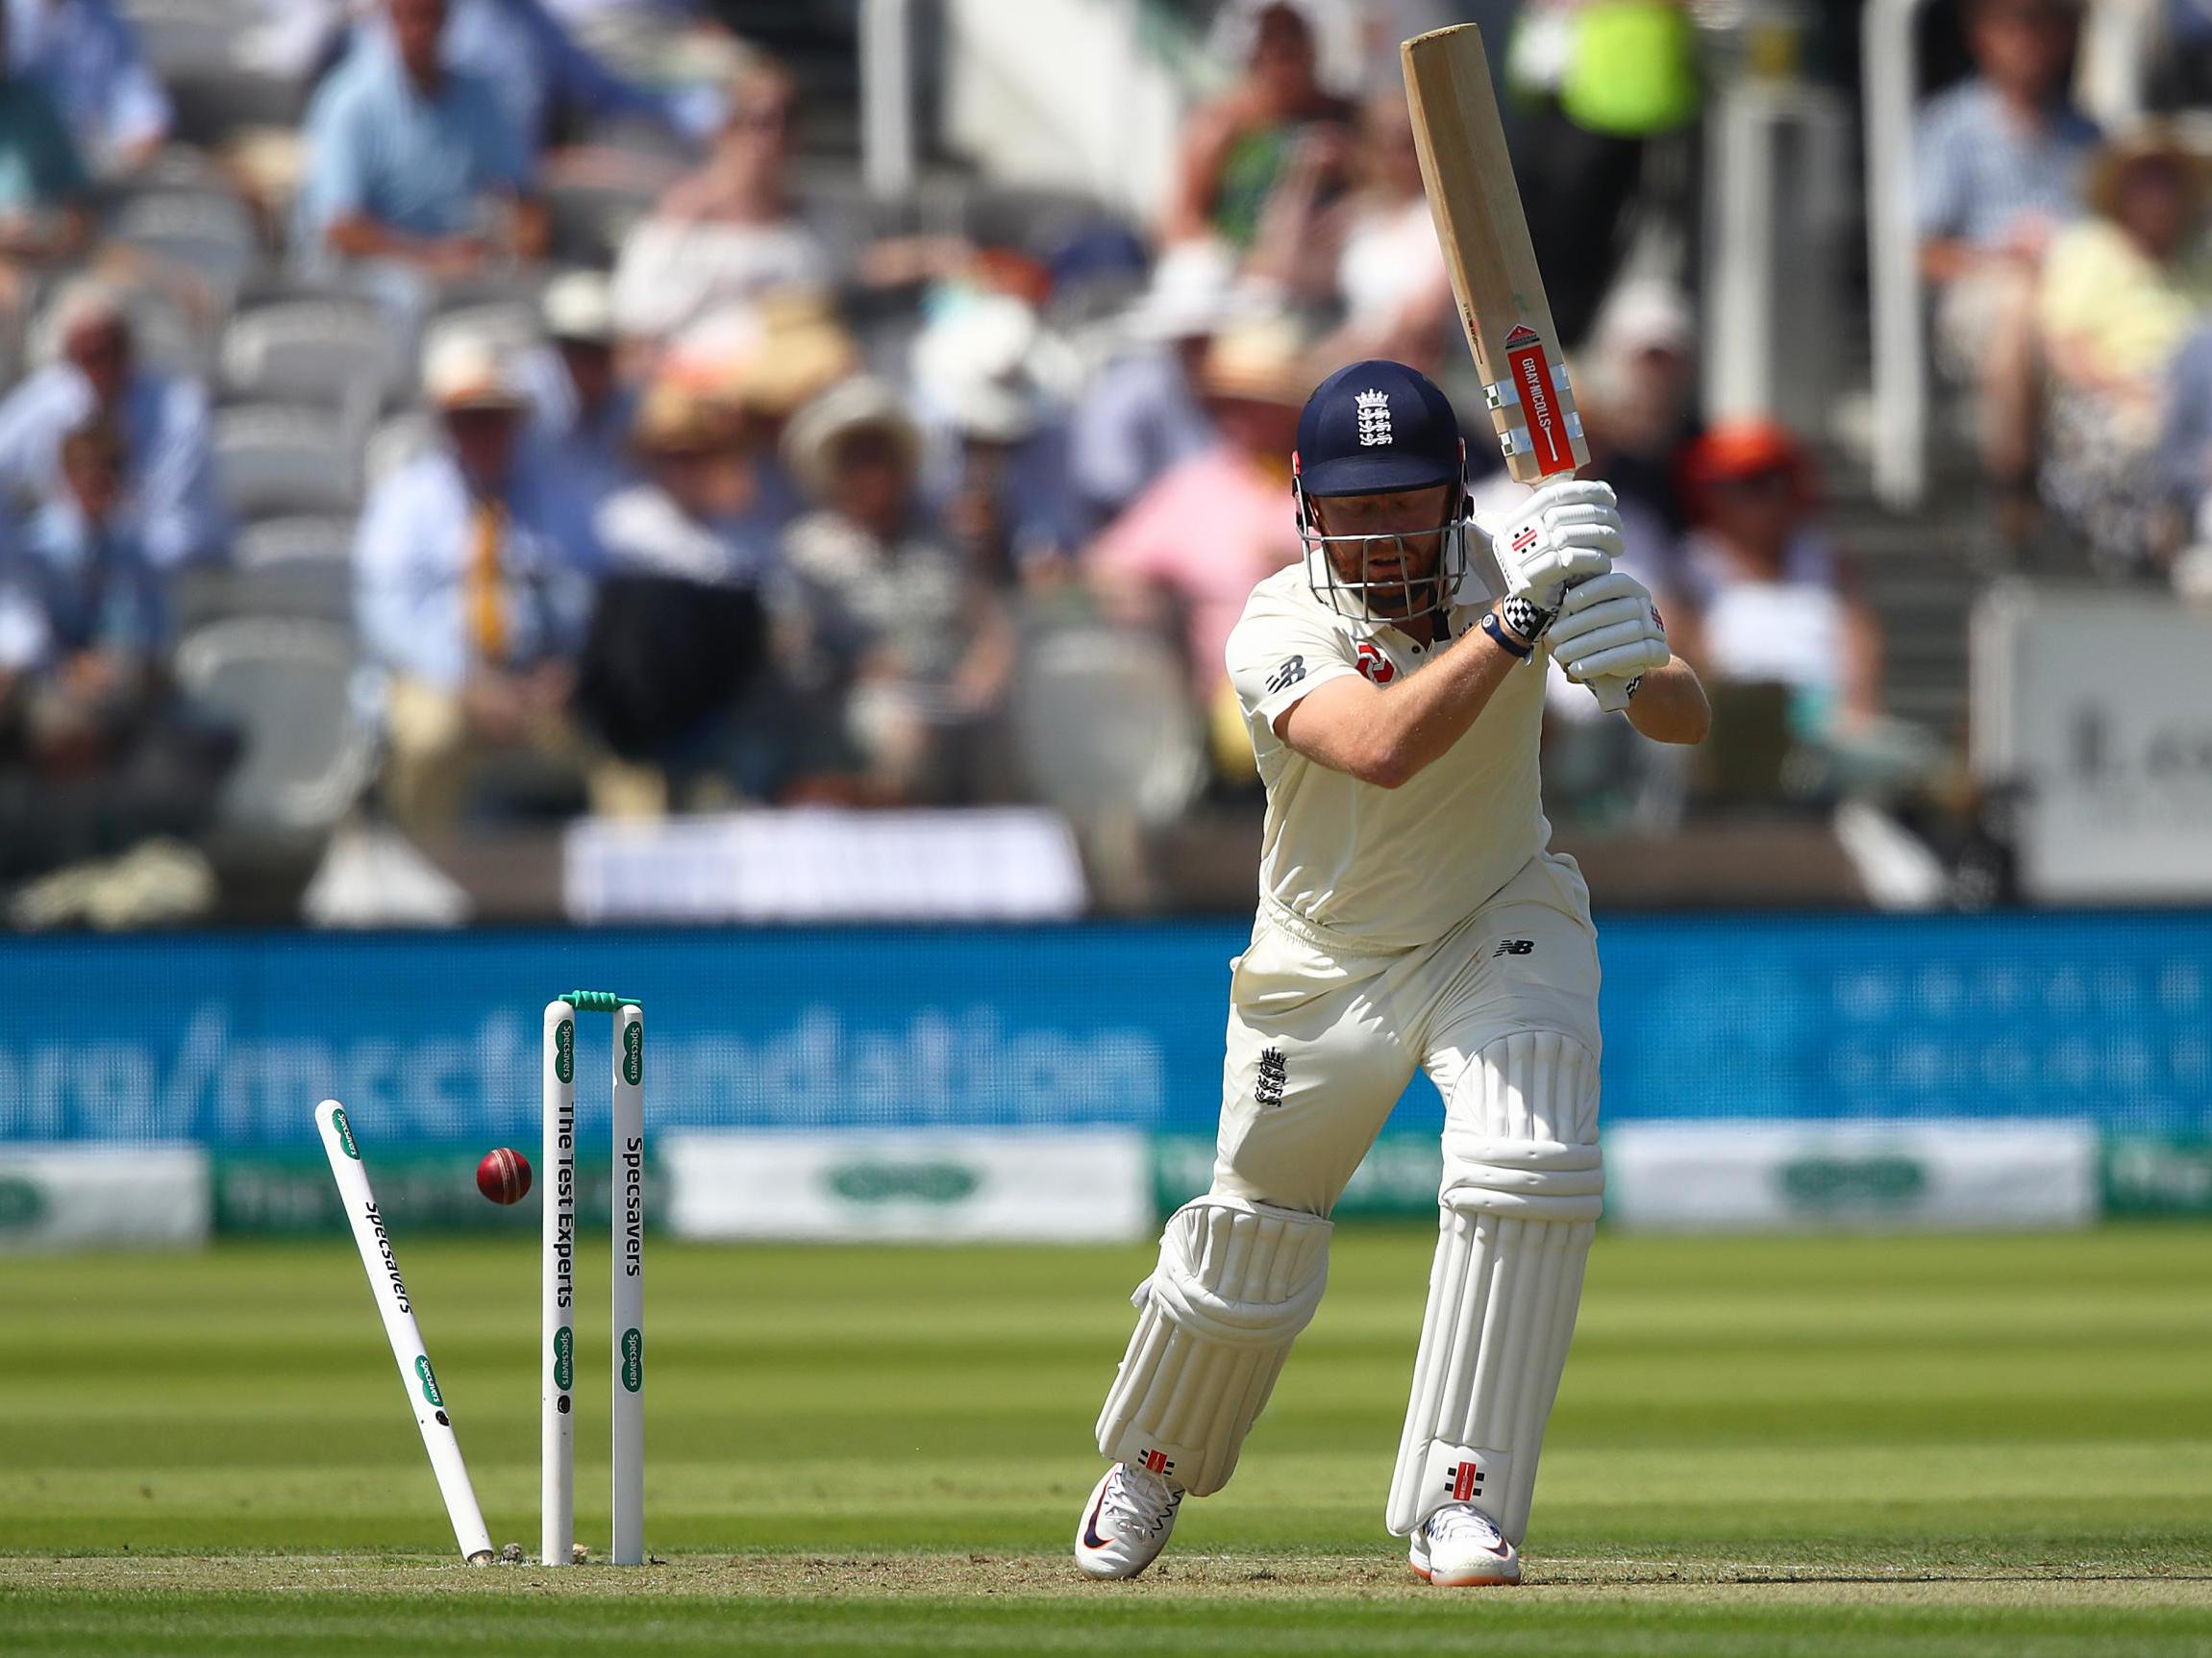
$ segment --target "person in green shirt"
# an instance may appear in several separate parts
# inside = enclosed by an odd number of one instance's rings
[[[1311,23],[1298,5],[1278,1],[1247,8],[1249,47],[1236,84],[1194,113],[1183,133],[1171,199],[1160,232],[1167,245],[1214,235],[1242,253],[1257,237],[1262,212],[1279,178],[1293,162],[1332,172],[1340,186],[1356,111],[1351,102],[1327,90],[1318,80],[1316,46]]]

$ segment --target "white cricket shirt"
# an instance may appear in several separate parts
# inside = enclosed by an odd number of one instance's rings
[[[1228,667],[1238,695],[1267,795],[1259,890],[1300,918],[1379,949],[1409,948],[1434,941],[1475,911],[1548,844],[1550,829],[1541,807],[1538,759],[1548,650],[1514,667],[1454,749],[1394,791],[1313,762],[1276,737],[1273,722],[1317,685],[1355,672],[1384,687],[1425,667],[1450,641],[1421,646],[1390,624],[1339,615],[1312,592],[1303,565],[1293,565],[1258,582],[1225,650]],[[1463,582],[1449,616],[1453,640],[1471,634],[1492,597],[1479,565]],[[1496,651],[1496,643],[1479,636],[1464,648]]]

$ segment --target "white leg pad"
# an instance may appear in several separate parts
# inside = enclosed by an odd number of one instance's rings
[[[1440,1506],[1467,1501],[1490,1517],[1517,1548],[1528,1525],[1541,1443],[1572,1338],[1586,1257],[1602,1204],[1603,1171],[1597,1140],[1598,1065],[1576,1039],[1556,1032],[1517,1032],[1491,1043],[1471,1063],[1455,1094],[1445,1131],[1439,1242],[1387,1520],[1391,1532],[1407,1535]]]
[[[1098,1448],[1109,1458],[1142,1465],[1192,1496],[1206,1496],[1228,1483],[1248,1432],[1264,1406],[1296,1337],[1310,1320],[1325,1288],[1330,1222],[1315,1215],[1226,1196],[1206,1196],[1179,1208],[1163,1230],[1158,1267],[1131,1298],[1141,1315],[1097,1423]]]

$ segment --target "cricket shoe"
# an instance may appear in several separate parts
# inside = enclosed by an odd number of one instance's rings
[[[1437,1587],[1517,1585],[1522,1574],[1518,1555],[1492,1520],[1469,1504],[1460,1503],[1443,1506],[1413,1531],[1410,1544],[1410,1565],[1417,1575]]]
[[[1073,1552],[1080,1571],[1096,1579],[1126,1579],[1135,1577],[1159,1555],[1172,1531],[1183,1493],[1156,1474],[1119,1462],[1106,1472],[1091,1495],[1077,1534]]]

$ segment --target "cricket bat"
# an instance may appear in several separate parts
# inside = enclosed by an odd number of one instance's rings
[[[1508,154],[1480,33],[1475,24],[1463,24],[1404,40],[1401,55],[1421,174],[1465,334],[1481,380],[1509,477],[1529,485],[1574,472],[1590,459],[1565,366]],[[1602,707],[1616,709],[1627,706],[1626,680],[1610,679],[1591,684]]]

